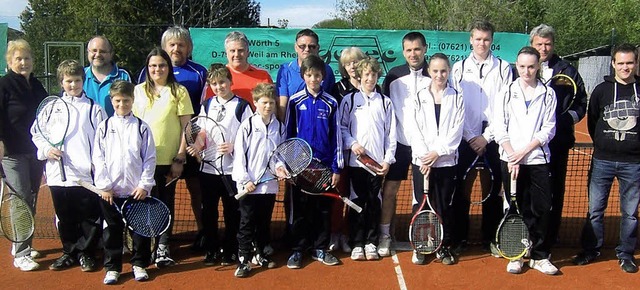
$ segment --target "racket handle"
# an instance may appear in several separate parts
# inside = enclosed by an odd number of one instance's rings
[[[347,205],[353,209],[357,212],[360,213],[362,212],[362,208],[346,197],[342,197],[343,202]]]
[[[59,161],[59,165],[61,177],[61,181],[65,182],[67,181],[66,174],[64,167],[63,157],[61,156],[60,155]]]
[[[510,182],[510,191],[511,195],[515,195],[516,193],[516,189],[517,183],[516,179],[511,179]]]
[[[234,196],[236,200],[239,200],[245,197],[248,193],[248,191],[245,191],[247,190],[243,188],[242,191],[241,191]]]
[[[427,194],[429,190],[429,177],[428,173],[423,176],[423,193]]]
[[[81,186],[88,190],[89,190],[97,194],[99,194],[103,191],[100,190],[92,184],[88,182],[80,180],[79,179],[76,183]]]

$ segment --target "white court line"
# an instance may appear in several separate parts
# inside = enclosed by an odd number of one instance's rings
[[[577,149],[573,148],[574,151],[580,154],[590,157],[592,157],[592,154],[588,153],[585,152],[579,149]]]
[[[398,257],[397,257],[395,249],[391,249],[390,253],[393,255],[391,256],[395,266],[394,267],[400,290],[407,290],[407,288],[404,277],[403,276]]]
[[[579,131],[576,130],[575,133],[582,134],[580,135],[591,136],[587,133],[586,133]]]

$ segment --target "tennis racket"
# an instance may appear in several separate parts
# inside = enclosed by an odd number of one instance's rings
[[[114,202],[114,207],[120,212],[126,225],[129,229],[142,236],[151,238],[160,236],[170,227],[171,215],[167,206],[161,201],[154,197],[148,196],[141,200],[136,200],[130,197],[125,200],[121,207],[117,206]],[[101,193],[100,189],[85,181],[76,181],[79,185],[97,194]]]
[[[524,256],[528,250],[531,244],[529,238],[529,232],[517,205],[516,198],[516,189],[517,183],[515,179],[512,179],[510,185],[510,198],[509,209],[500,223],[496,234],[497,248],[500,255],[509,260],[517,260]]]
[[[357,156],[356,161],[360,166],[366,170],[371,174],[374,176],[380,175],[377,173],[382,170],[382,166],[368,155],[365,153]]]
[[[187,145],[196,151],[196,157],[202,162],[209,164],[221,177],[227,192],[234,192],[231,179],[229,175],[225,175],[223,162],[224,154],[218,153],[218,146],[226,142],[224,134],[225,128],[214,120],[206,116],[196,116],[186,124],[184,132]]]
[[[294,177],[301,173],[310,163],[312,159],[312,150],[309,144],[304,140],[300,138],[290,138],[278,145],[270,154],[267,165],[254,184],[257,185],[272,180],[276,179],[280,176],[289,179]],[[239,200],[245,196],[248,192],[244,189],[234,197]],[[265,173],[270,172],[270,174]]]
[[[444,232],[441,218],[434,210],[429,200],[429,178],[427,174],[424,177],[423,194],[424,192],[423,200],[420,207],[412,218],[409,230],[409,237],[411,245],[416,252],[422,254],[431,254],[439,250],[442,244],[443,236]],[[426,203],[428,205],[428,209],[424,209]]]
[[[493,192],[494,179],[493,172],[487,159],[486,154],[479,156],[478,154],[474,160],[467,169],[463,177],[463,183],[466,188],[471,188],[471,195],[470,199],[472,204],[479,205],[486,201],[491,196],[491,192]],[[484,185],[488,183],[489,185],[488,191],[483,190]],[[475,186],[477,180],[480,180],[480,187]]]
[[[68,105],[61,97],[55,96],[48,96],[39,105],[36,114],[36,128],[38,133],[42,135],[45,140],[53,147],[62,150],[62,144],[63,145],[68,131],[70,120],[70,115]],[[61,177],[61,181],[66,182],[66,175],[64,167],[63,157],[58,158]]]
[[[557,95],[564,96],[569,96],[563,99],[564,102],[562,114],[566,113],[570,109],[574,102],[577,94],[577,86],[575,80],[569,76],[565,74],[555,74],[552,78],[548,80],[546,84],[552,88],[553,88]]]
[[[0,164],[0,174],[1,178],[0,187],[0,227],[6,238],[12,242],[20,243],[28,240],[34,234],[35,225],[33,213],[27,203],[18,195],[13,187],[6,181],[6,177],[2,167]]]
[[[308,167],[295,177],[289,181],[300,188],[302,192],[311,195],[317,195],[324,196],[340,200],[353,209],[358,213],[362,212],[362,208],[348,198],[335,193],[327,192],[332,189],[331,185],[333,172],[329,167],[323,164],[318,159],[312,159]],[[333,189],[337,192],[337,188]]]

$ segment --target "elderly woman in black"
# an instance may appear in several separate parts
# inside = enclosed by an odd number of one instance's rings
[[[6,179],[32,208],[34,215],[37,196],[43,172],[43,162],[38,160],[36,156],[36,148],[31,139],[30,128],[34,121],[38,104],[48,95],[43,86],[33,75],[33,60],[30,45],[24,40],[15,40],[8,43],[6,58],[8,67],[7,74],[0,78],[0,159],[6,175]],[[31,247],[32,241],[30,239],[24,242],[13,244],[12,251],[14,258],[14,266],[23,271],[31,271],[38,268],[39,264],[33,260],[40,254]]]

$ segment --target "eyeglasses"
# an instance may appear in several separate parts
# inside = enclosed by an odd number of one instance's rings
[[[318,47],[318,45],[314,44],[308,44],[310,45],[304,44],[296,44],[299,49],[303,51],[309,48],[309,50],[316,50]]]

